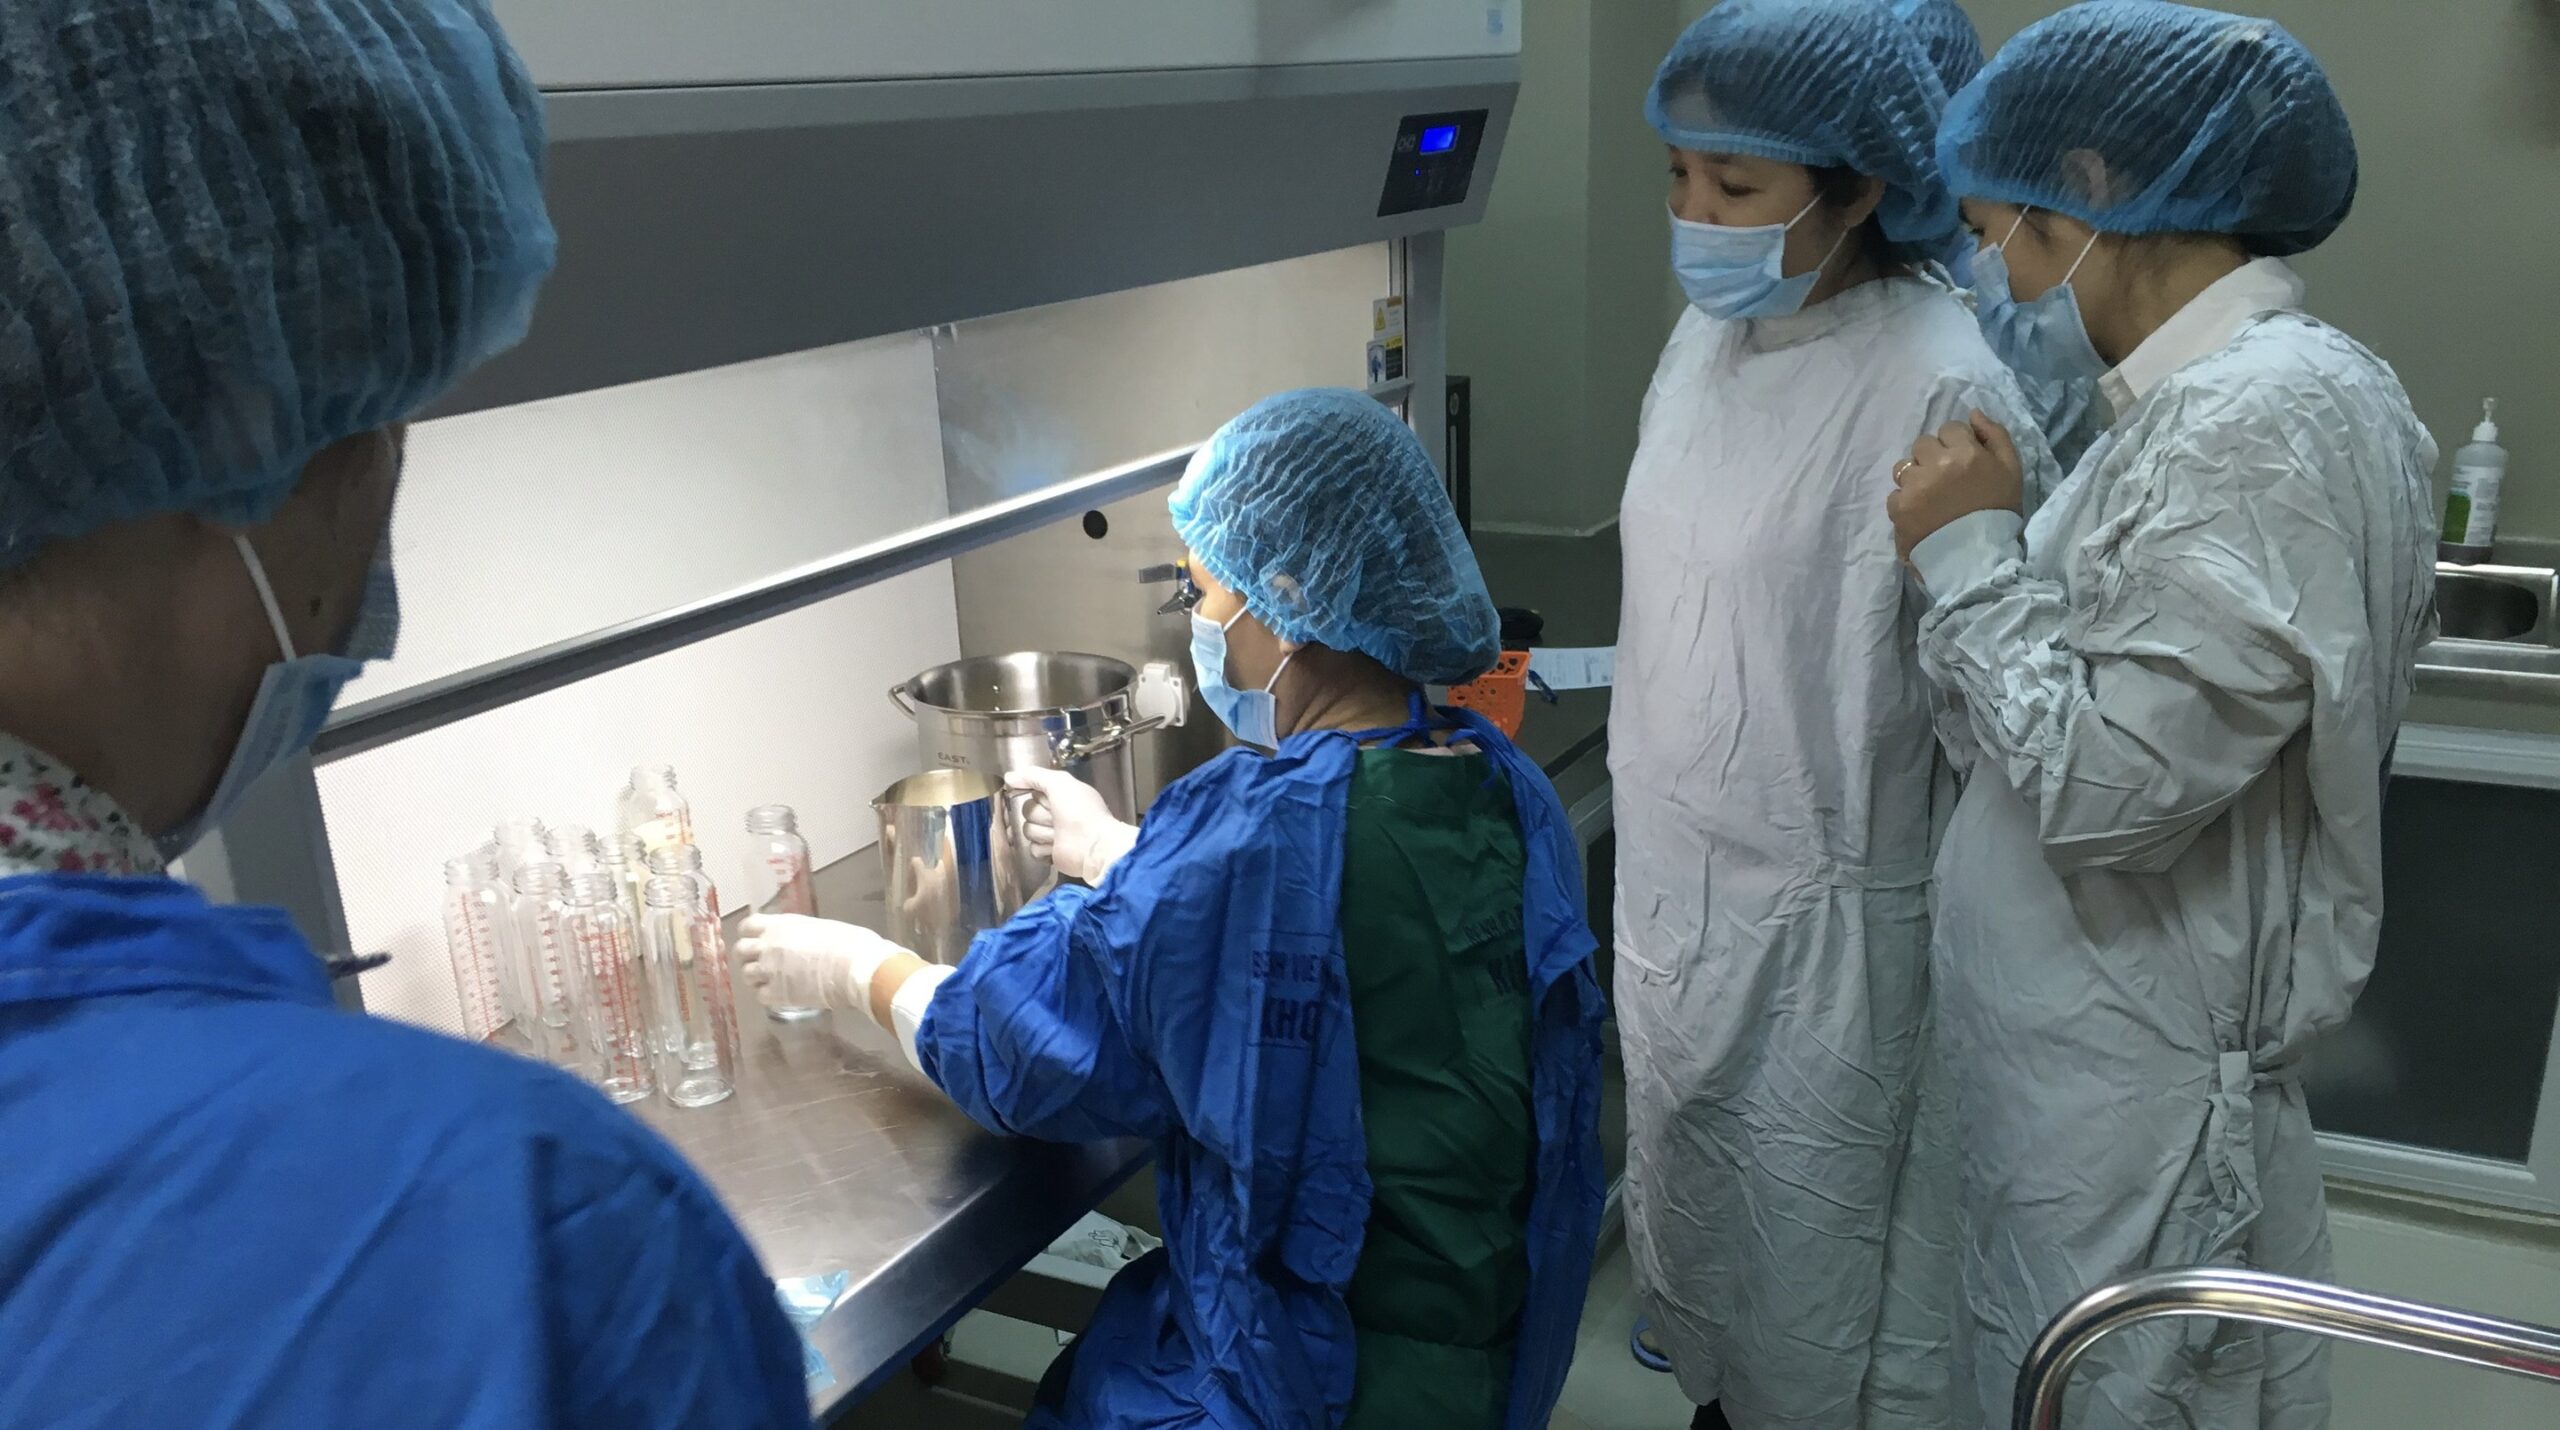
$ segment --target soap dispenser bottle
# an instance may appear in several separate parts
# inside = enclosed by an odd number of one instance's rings
[[[2452,479],[2439,546],[2439,561],[2476,565],[2491,560],[2502,483],[2507,464],[2507,451],[2498,443],[2499,431],[2494,418],[2496,399],[2488,399],[2470,442],[2455,451]]]

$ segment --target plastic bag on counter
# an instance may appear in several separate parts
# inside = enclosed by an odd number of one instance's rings
[[[1046,1249],[1049,1255],[1115,1272],[1163,1245],[1162,1239],[1097,1213],[1088,1213]]]
[[[844,1296],[851,1277],[846,1269],[831,1272],[791,1278],[776,1278],[774,1285],[779,1302],[800,1335],[804,1354],[804,1374],[809,1391],[816,1392],[836,1383],[832,1370],[808,1338],[812,1329]]]

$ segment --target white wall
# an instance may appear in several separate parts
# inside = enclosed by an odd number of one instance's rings
[[[916,334],[419,425],[413,432],[394,539],[405,613],[400,655],[349,691],[359,700],[686,603],[948,514],[930,343]],[[438,923],[442,860],[480,843],[497,820],[524,815],[610,828],[614,798],[633,763],[673,762],[691,798],[710,873],[734,889],[744,866],[743,811],[757,803],[793,803],[819,860],[839,859],[877,837],[867,800],[915,764],[912,728],[881,695],[891,680],[959,654],[951,578],[943,565],[323,768],[320,783],[354,948],[393,952],[393,963],[363,980],[370,1010],[452,1032],[458,1028],[454,989]]]

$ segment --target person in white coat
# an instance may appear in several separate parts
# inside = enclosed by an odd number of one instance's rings
[[[1945,90],[1909,31],[1877,0],[1725,0],[1683,35],[1652,85],[1648,116],[1670,148],[1674,264],[1693,304],[1680,318],[1647,397],[1622,516],[1625,586],[1610,744],[1619,838],[1615,984],[1630,1097],[1626,1224],[1653,1339],[1706,1424],[1772,1430],[1949,1426],[1952,1186],[1943,1137],[1915,1139],[1917,1067],[1927,1039],[1930,858],[1950,793],[1915,652],[1920,605],[1880,507],[1913,434],[1985,409],[2016,425],[2023,401],[1958,296],[1918,270],[1947,247],[1958,221],[1932,152]]]
[[[1960,712],[1949,733],[1971,773],[1937,863],[1936,989],[1943,1064],[1959,1137],[1962,1304],[1955,1363],[1976,1425],[2005,1423],[2023,1352],[2043,1326],[2078,1294],[2145,1269],[2212,1263],[2323,1279],[2331,1266],[2314,1129],[2296,1074],[2309,1040],[2343,1022],[2371,966],[2382,912],[2381,805],[2391,745],[2413,687],[2415,652],[2434,632],[2428,493],[2436,449],[2383,361],[2302,309],[2303,284],[2281,259],[2323,241],[2348,214],[2358,172],[2347,120],[2316,61],[2275,24],[2150,0],[2089,0],[2024,31],[1950,105],[1939,158],[1985,248],[1976,261],[1985,331],[2022,370],[2101,383],[2114,423],[2029,521],[2003,417],[1984,415],[1918,442],[1889,509],[1930,596],[1920,658]],[[2233,1323],[2183,1322],[2111,1337],[2082,1366],[2064,1420],[2076,1430],[2314,1430],[2328,1423],[2324,1363],[2313,1339]]]

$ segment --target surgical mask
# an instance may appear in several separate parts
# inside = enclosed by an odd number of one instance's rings
[[[1226,675],[1227,651],[1226,631],[1246,613],[1241,610],[1223,625],[1195,613],[1191,616],[1192,632],[1191,650],[1197,687],[1204,702],[1225,726],[1245,743],[1276,750],[1280,743],[1277,725],[1276,683],[1294,656],[1294,651],[1284,658],[1268,684],[1259,691],[1239,691],[1229,686]]]
[[[177,859],[236,810],[249,789],[279,762],[311,746],[344,688],[367,660],[388,658],[396,647],[399,609],[387,532],[371,567],[346,654],[298,655],[263,565],[245,537],[235,535],[235,543],[270,624],[283,659],[267,666],[248,714],[213,793],[200,810],[153,841],[165,861]]]
[[[2098,241],[2095,232],[2062,281],[2032,301],[2021,303],[2014,298],[2004,249],[2026,217],[2024,212],[1996,247],[1980,252],[1975,259],[1975,309],[1978,322],[1996,357],[2022,375],[2048,382],[2067,384],[2094,381],[2110,368],[2089,339],[2070,281]]]
[[[1691,303],[1710,316],[1726,320],[1783,316],[1797,311],[1848,237],[1846,230],[1818,265],[1805,273],[1788,277],[1783,273],[1785,235],[1820,203],[1819,196],[1785,224],[1736,227],[1691,222],[1671,213],[1673,268]]]

